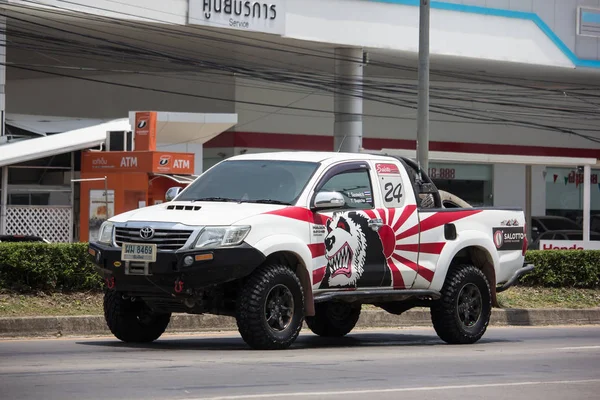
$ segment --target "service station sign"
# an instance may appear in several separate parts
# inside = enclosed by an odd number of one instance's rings
[[[218,28],[224,28],[267,33],[282,35],[285,33],[285,0],[279,0],[261,1],[243,0],[190,0],[188,12],[188,25],[203,25]]]

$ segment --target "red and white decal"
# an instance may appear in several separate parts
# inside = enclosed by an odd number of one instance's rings
[[[377,163],[376,166],[376,170],[378,175],[383,175],[390,174],[399,175],[400,173],[399,169],[398,168],[395,164],[387,163]]]
[[[419,233],[429,231],[447,224],[481,212],[481,210],[470,210],[433,213],[419,222],[417,205],[408,205],[402,208],[387,208],[359,211],[371,219],[380,219],[384,222],[377,233],[381,242],[383,254],[392,277],[391,288],[402,289],[412,285],[416,273],[428,282],[433,281],[434,271],[418,264],[418,254],[440,255],[445,245],[445,241],[423,242],[419,243],[420,237]],[[306,222],[310,224],[321,225],[326,225],[330,217],[317,213],[301,207],[288,207],[283,209],[267,213]],[[325,276],[327,272],[326,248],[323,242],[308,244],[313,260],[313,287],[318,286]]]

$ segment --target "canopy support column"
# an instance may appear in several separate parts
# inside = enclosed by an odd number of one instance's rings
[[[584,168],[583,200],[583,241],[590,241],[590,222],[591,200],[591,165],[585,165]]]

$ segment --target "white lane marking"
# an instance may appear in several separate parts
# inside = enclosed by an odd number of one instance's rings
[[[600,346],[577,346],[573,347],[567,347],[557,348],[557,350],[576,350],[595,349],[600,349]]]
[[[338,396],[348,395],[367,394],[394,393],[400,392],[427,391],[462,389],[487,388],[494,387],[528,386],[535,385],[562,384],[600,383],[600,379],[590,379],[588,380],[537,381],[479,384],[467,385],[445,386],[417,387],[381,389],[342,391],[310,392],[269,393],[249,395],[237,395],[213,397],[183,399],[186,400],[232,400],[255,399],[259,399],[283,397]]]

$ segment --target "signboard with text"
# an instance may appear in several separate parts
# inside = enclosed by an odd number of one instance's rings
[[[600,241],[582,241],[560,240],[540,240],[540,250],[600,250]]]
[[[188,24],[193,25],[203,25],[218,28],[225,28],[249,31],[269,33],[281,35],[285,34],[285,0],[254,1],[250,0],[189,0],[188,19]]]
[[[600,9],[596,8],[586,7],[582,7],[577,7],[576,29],[577,35],[583,36],[594,37],[600,37]]]
[[[491,165],[478,165],[456,164],[431,163],[428,170],[428,175],[431,179],[438,180],[460,180],[483,181],[491,181],[493,173]]]
[[[189,175],[194,173],[194,153],[148,152],[143,152],[84,152],[82,156],[82,173],[88,173],[92,172],[107,173],[139,172]]]

